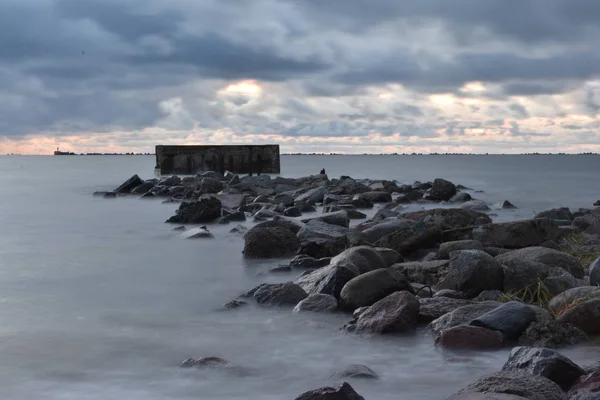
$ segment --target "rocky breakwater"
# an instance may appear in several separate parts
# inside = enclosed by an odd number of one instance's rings
[[[495,209],[515,207],[506,201],[493,205],[484,204],[453,183],[440,179],[427,183],[404,185],[388,181],[358,180],[347,177],[331,180],[325,175],[297,178],[243,177],[207,173],[191,177],[144,181],[131,178],[114,193],[139,194],[142,198],[167,196],[168,200],[181,202],[178,211],[167,222],[181,224],[227,223],[250,218],[257,223],[243,235],[245,258],[290,258],[289,264],[277,268],[298,273],[296,277],[282,282],[262,284],[228,303],[225,308],[237,308],[252,300],[259,306],[289,308],[290,312],[348,313],[348,322],[339,329],[354,335],[410,335],[421,329],[430,333],[432,344],[446,350],[484,351],[516,346],[503,371],[480,379],[450,398],[455,399],[538,399],[595,398],[582,396],[598,392],[598,377],[580,368],[551,349],[579,344],[600,333],[600,277],[600,231],[596,232],[596,218],[600,222],[600,209],[571,211],[564,209],[549,210],[522,221],[494,223],[488,212]],[[340,387],[315,389],[299,396],[304,399],[362,398],[345,382]],[[352,218],[366,218],[359,210],[373,208],[376,203],[379,207],[372,218],[356,225],[351,224]],[[404,207],[407,203],[428,205],[426,209],[406,213]]]

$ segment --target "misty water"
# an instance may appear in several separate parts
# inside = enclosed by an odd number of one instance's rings
[[[224,303],[261,282],[293,280],[293,275],[264,276],[260,272],[286,261],[246,262],[242,257],[243,239],[226,235],[231,226],[210,225],[215,240],[183,240],[164,221],[175,212],[177,205],[131,197],[112,200],[91,197],[94,191],[112,189],[136,172],[143,178],[154,177],[154,156],[24,157],[0,156],[0,182],[3,189],[0,220],[0,399],[147,399],[292,399],[305,390],[337,383],[327,380],[332,373],[350,363],[366,364],[380,375],[379,381],[350,381],[365,399],[443,399],[479,376],[499,369],[506,359],[507,351],[456,354],[435,349],[432,338],[424,334],[370,338],[340,333],[339,328],[350,318],[345,315],[297,315],[286,309],[247,308],[225,312],[219,310]],[[282,176],[295,177],[314,174],[324,167],[331,178],[347,175],[357,178],[394,179],[403,183],[442,177],[484,192],[473,195],[491,203],[507,199],[520,208],[501,212],[493,218],[498,221],[530,217],[537,211],[559,206],[590,207],[600,196],[600,156],[282,156]],[[188,356],[220,356],[242,367],[243,371],[186,370],[178,366]],[[598,347],[577,347],[563,352],[581,363],[600,359]]]

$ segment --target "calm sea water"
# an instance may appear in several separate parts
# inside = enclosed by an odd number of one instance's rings
[[[178,205],[127,198],[110,201],[91,197],[95,190],[112,189],[135,172],[144,178],[153,177],[153,156],[63,157],[9,157],[0,157],[0,183],[3,190],[0,217],[0,397],[4,399],[242,399],[289,399],[304,391],[327,384],[331,373],[350,363],[366,364],[382,376],[379,381],[351,383],[366,399],[441,399],[483,374],[499,369],[506,358],[506,351],[456,355],[434,349],[431,338],[420,334],[413,338],[388,337],[367,339],[338,332],[347,317],[296,315],[289,310],[246,309],[228,312],[217,311],[222,304],[260,282],[290,280],[293,276],[260,276],[260,272],[282,260],[248,263],[241,258],[242,240],[226,234],[230,226],[210,226],[217,239],[212,241],[181,240],[163,221],[173,214]],[[507,199],[519,206],[519,210],[499,213],[497,220],[528,217],[541,210],[557,206],[588,207],[600,197],[600,156],[283,156],[282,175],[292,177],[314,174],[324,167],[331,178],[342,175],[396,180],[409,183],[443,177],[484,192],[475,195],[489,203]],[[245,369],[247,373],[181,370],[178,363],[189,356],[220,356]],[[565,352],[579,362],[600,359],[600,352],[593,348],[576,348]]]

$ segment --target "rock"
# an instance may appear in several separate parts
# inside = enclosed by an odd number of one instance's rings
[[[220,224],[227,224],[231,222],[242,222],[246,220],[246,214],[242,211],[235,211],[237,212],[228,213],[219,219],[218,222]],[[225,210],[223,210],[223,214],[226,214]]]
[[[557,317],[557,321],[570,323],[587,334],[600,334],[600,298],[593,298],[574,305],[562,313]]]
[[[443,330],[439,333],[435,340],[436,345],[449,349],[489,350],[503,348],[504,340],[503,336],[500,332],[484,328],[464,325],[458,326]]]
[[[435,292],[430,286],[417,283],[411,283],[411,285],[414,291],[416,296],[420,298],[431,298],[434,296]]]
[[[477,302],[488,301],[498,301],[502,295],[503,294],[501,291],[497,290],[488,290],[481,292],[478,296],[473,299],[473,301]]]
[[[221,204],[224,209],[233,210],[237,210],[241,207],[246,203],[247,196],[243,194],[227,193],[219,193],[215,194],[204,194],[200,196],[200,199],[207,198],[215,198],[219,200]]]
[[[495,257],[501,254],[507,253],[513,250],[509,249],[507,249],[492,247],[484,247],[484,251],[489,254]]]
[[[275,284],[266,284],[255,291],[254,297],[258,304],[274,306],[295,306],[309,295],[298,285],[291,282],[285,282],[287,283]]]
[[[414,221],[403,219],[392,218],[384,220],[374,226],[363,231],[365,237],[369,242],[374,243],[383,237],[391,234],[401,229],[410,229],[415,225]]]
[[[296,254],[302,254],[317,258],[333,257],[339,254],[348,247],[347,237],[341,237],[337,238],[310,238],[302,241]]]
[[[463,203],[460,207],[460,208],[465,209],[477,211],[486,211],[490,210],[489,206],[484,202],[480,200],[470,200],[470,201]]]
[[[205,177],[200,182],[199,189],[201,193],[206,194],[212,194],[220,192],[223,188],[223,184],[219,181],[218,180],[213,178]]]
[[[189,358],[183,361],[180,366],[183,368],[197,368],[216,367],[220,368],[227,367],[231,366],[231,363],[219,357],[210,356],[208,357],[195,357]]]
[[[524,371],[499,371],[491,374],[477,380],[460,391],[459,394],[472,393],[502,393],[525,397],[530,400],[567,400],[566,396],[557,384],[546,378],[539,376],[532,375]]]
[[[282,221],[270,221],[278,224],[274,225],[264,223],[258,224],[244,234],[245,243],[243,253],[245,258],[266,258],[283,257],[291,255],[295,253],[300,243],[295,231],[289,226],[292,224],[287,224]]]
[[[277,274],[278,273],[288,273],[292,271],[292,269],[290,266],[286,265],[277,265],[279,266],[275,266],[268,268],[266,272],[269,273]]]
[[[575,288],[569,289],[559,294],[552,298],[547,307],[554,313],[559,314],[560,312],[569,308],[573,305],[596,297],[600,298],[600,287],[594,286],[583,286]]]
[[[517,207],[507,200],[504,200],[504,201],[497,203],[492,206],[492,209],[496,210],[507,209],[516,209]]]
[[[325,266],[330,264],[331,258],[326,258],[318,259],[302,254],[294,257],[290,262],[289,266],[292,268],[313,269],[317,269]]]
[[[160,184],[164,185],[162,186],[170,187],[179,185],[181,182],[182,181],[181,178],[175,175],[174,175],[161,180]]]
[[[407,204],[421,200],[423,197],[423,193],[419,191],[411,191],[413,192],[408,192],[401,195],[396,198],[395,202],[399,204]]]
[[[367,215],[366,214],[361,212],[354,209],[347,209],[347,214],[349,219],[366,219],[367,217]]]
[[[569,400],[600,400],[600,372],[593,372],[589,374],[581,377],[575,386],[574,385],[569,393]]]
[[[290,207],[294,206],[295,201],[293,197],[288,194],[282,193],[277,195],[276,195],[272,201],[276,204],[284,204],[285,207]]]
[[[145,183],[144,182],[137,174],[136,174],[124,182],[117,188],[114,191],[114,192],[122,194],[130,193],[133,189]]]
[[[546,218],[554,220],[564,220],[573,221],[573,216],[568,208],[563,207],[561,208],[553,209],[541,212],[536,215],[535,218]]]
[[[468,305],[458,308],[442,316],[431,322],[429,326],[433,333],[437,334],[441,331],[452,327],[469,323],[476,318],[498,307],[503,303],[493,302],[482,302]]]
[[[443,179],[434,179],[428,198],[435,201],[448,201],[455,195],[457,191],[456,186],[452,183]]]
[[[458,250],[478,250],[483,251],[484,249],[480,241],[473,240],[461,240],[457,241],[444,242],[440,246],[437,255],[438,259],[449,259],[450,252]]]
[[[418,222],[425,221],[430,224],[436,225],[443,230],[449,230],[469,227],[474,226],[478,218],[481,218],[491,224],[491,218],[486,214],[471,210],[466,210],[458,208],[438,208],[401,214],[400,217]]]
[[[115,192],[105,192],[102,197],[105,199],[116,199],[117,195],[117,193]]]
[[[550,293],[555,296],[569,289],[580,287],[584,285],[584,281],[573,277],[571,274],[562,268],[550,268],[547,277],[542,281]]]
[[[392,202],[392,197],[390,193],[382,191],[369,191],[371,192],[366,192],[359,195],[359,199],[372,203],[387,203]]]
[[[435,297],[431,298],[419,298],[420,305],[419,320],[419,324],[427,324],[461,307],[471,304],[470,301],[462,299],[456,299],[445,297]]]
[[[238,300],[231,300],[224,305],[224,309],[228,310],[235,309],[247,306],[248,304],[247,302]]]
[[[590,285],[595,286],[600,286],[600,258],[598,258],[590,265],[589,270],[589,277]]]
[[[451,396],[446,400],[528,400],[525,397],[508,394],[496,393],[462,393],[464,394],[459,394]]]
[[[181,234],[180,238],[188,239],[209,238],[214,238],[214,235],[204,226],[202,226],[202,227],[190,229]]]
[[[412,262],[406,262],[393,265],[392,268],[402,272],[406,277],[408,281],[432,286],[436,285],[447,275],[450,263],[448,260],[434,260],[436,261]]]
[[[435,298],[443,297],[457,299],[465,299],[466,297],[464,293],[455,290],[449,289],[443,289],[438,291],[432,296]]]
[[[242,225],[238,225],[229,230],[229,234],[242,235],[246,233],[248,229],[248,228]]]
[[[417,298],[407,291],[393,293],[377,302],[370,307],[359,316],[354,325],[354,331],[358,332],[382,334],[391,333],[411,332],[415,330],[418,322],[419,312],[419,302]]]
[[[332,312],[338,310],[338,303],[335,297],[325,294],[318,293],[310,295],[298,303],[292,311],[296,313],[309,311],[310,312]]]
[[[482,327],[502,332],[509,340],[517,340],[521,335],[528,328],[530,324],[536,320],[536,314],[530,307],[522,303],[514,301],[510,301],[482,315],[477,317],[470,322],[470,325]]]
[[[519,344],[525,346],[552,348],[558,348],[575,345],[587,341],[587,337],[585,333],[571,324],[553,321],[547,322],[533,322],[521,336],[519,339]]]
[[[318,221],[337,226],[349,228],[349,220],[347,212],[344,210],[341,211],[339,211],[323,214],[320,215],[320,216],[302,219],[302,223],[308,223],[312,221]]]
[[[321,203],[324,197],[328,192],[327,187],[322,186],[312,189],[311,189],[295,198],[295,203],[306,201],[314,203]]]
[[[142,195],[147,193],[155,186],[155,182],[153,181],[145,181],[145,182],[139,185],[132,190],[131,189],[131,193],[138,194]]]
[[[357,364],[352,364],[345,367],[342,371],[334,373],[329,379],[336,379],[336,380],[348,378],[373,379],[379,379],[378,375],[371,369],[365,365]]]
[[[389,267],[395,264],[403,262],[403,258],[401,254],[396,251],[392,249],[380,247],[376,247],[375,249],[382,257],[387,267]]]
[[[470,194],[465,192],[459,192],[449,199],[449,202],[454,203],[464,203],[469,201],[473,199],[472,198]]]
[[[541,376],[549,379],[559,385],[564,392],[568,391],[579,379],[583,375],[585,375],[585,371],[566,357],[550,349],[545,348],[525,347],[516,347],[512,349],[507,362],[503,366],[502,371],[515,371],[519,370],[527,372],[535,376]]]
[[[495,247],[516,249],[533,246],[537,246],[548,240],[552,240],[556,241],[561,235],[561,229],[548,219],[533,219],[529,220],[491,224],[486,224],[473,229],[473,239],[479,240],[486,247]]]
[[[294,206],[293,207],[289,207],[285,209],[283,213],[285,215],[283,216],[294,217],[298,217],[302,216],[302,214],[299,208]]]
[[[309,391],[302,394],[295,398],[295,400],[366,400],[356,392],[348,383],[344,382],[338,388],[326,387],[321,388]]]
[[[450,264],[447,275],[439,284],[436,289],[450,289],[462,292],[468,297],[474,297],[486,290],[503,290],[504,282],[504,273],[501,267],[493,257],[481,250],[458,250],[450,253]]]
[[[407,291],[414,294],[412,287],[403,275],[398,271],[386,268],[371,271],[355,277],[345,284],[340,294],[340,306],[343,310],[352,311],[358,308],[372,305],[376,302],[397,291]]]
[[[221,217],[221,202],[215,198],[208,198],[190,202],[182,202],[175,215],[170,218],[165,222],[170,223],[175,223],[194,224],[205,223],[213,221],[220,217]]]
[[[348,228],[336,225],[329,224],[324,222],[320,220],[309,220],[300,230],[297,234],[297,236],[300,240],[304,240],[312,238],[323,238],[328,239],[344,237],[351,231]]]

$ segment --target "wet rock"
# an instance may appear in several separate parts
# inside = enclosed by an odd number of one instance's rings
[[[247,302],[239,300],[231,300],[224,305],[224,309],[231,310],[231,309],[235,309],[247,306],[248,304]]]
[[[368,202],[373,203],[387,203],[392,202],[392,197],[390,193],[382,191],[369,191],[371,192],[366,192],[359,195],[359,198]]]
[[[332,312],[338,310],[338,303],[335,297],[325,294],[318,293],[310,295],[298,303],[294,308],[293,312],[297,313],[302,312]]]
[[[504,201],[497,203],[492,206],[492,209],[496,210],[505,209],[516,209],[517,207],[507,200],[504,200]]]
[[[122,194],[130,193],[133,189],[143,184],[145,182],[136,174],[124,182],[117,188],[114,191],[114,192]]]
[[[529,220],[483,225],[473,229],[473,239],[479,240],[486,247],[495,247],[516,249],[538,245],[548,240],[557,240],[561,234],[561,229],[548,219],[534,219]]]
[[[596,297],[600,298],[600,287],[594,286],[583,286],[575,288],[569,289],[552,298],[552,299],[549,303],[548,308],[555,313],[560,313],[561,310],[565,310],[569,308],[573,305]]]
[[[327,187],[322,186],[312,189],[311,189],[295,198],[295,203],[306,201],[314,203],[321,203],[324,197],[328,192]]]
[[[549,321],[545,322],[533,322],[521,336],[519,339],[519,344],[525,346],[552,348],[558,348],[576,345],[587,341],[587,337],[585,333],[571,324],[554,321]]]
[[[182,182],[181,178],[175,175],[168,177],[160,181],[160,184],[167,187],[177,186],[178,185]]]
[[[266,284],[256,290],[254,297],[258,304],[274,306],[295,306],[309,295],[298,285],[291,282],[285,282],[287,283],[275,284]]]
[[[352,279],[345,284],[340,294],[340,305],[343,310],[353,311],[358,308],[372,305],[378,301],[397,291],[407,291],[414,294],[412,287],[402,273],[388,268],[383,268],[362,274]]]
[[[209,198],[196,201],[181,203],[179,208],[176,212],[176,215],[173,216],[166,221],[168,223],[173,223],[196,224],[211,222],[221,217],[221,210],[222,206],[220,200],[213,198]]]
[[[438,259],[449,259],[450,254],[452,251],[463,250],[478,250],[483,251],[484,249],[480,241],[473,240],[461,240],[457,241],[444,242],[440,246],[437,255]]]
[[[488,350],[503,348],[504,340],[502,333],[492,330],[480,327],[460,325],[441,331],[438,335],[435,340],[436,345],[444,348],[453,349]]]
[[[145,181],[145,182],[139,185],[132,190],[131,189],[131,193],[142,195],[147,193],[155,186],[155,182],[153,181]]]
[[[579,379],[583,375],[585,375],[585,371],[566,357],[553,350],[545,348],[527,347],[515,347],[511,352],[507,361],[501,371],[515,371],[519,370],[527,372],[535,376],[541,376],[549,379],[559,385],[563,391],[568,391]]]
[[[233,222],[242,222],[246,220],[246,214],[242,211],[230,212],[226,212],[224,209],[223,212],[224,216],[217,220],[219,224],[227,224]]]
[[[284,216],[293,217],[298,217],[302,216],[302,213],[298,207],[292,206],[294,207],[289,207],[284,210],[283,214]]]
[[[450,263],[449,260],[434,260],[436,261],[413,262],[406,262],[394,265],[391,267],[403,273],[409,281],[432,286],[437,285],[446,275],[448,271]]]
[[[214,238],[214,236],[205,226],[201,226],[203,227],[195,228],[187,230],[180,235],[181,238],[186,239],[207,239]]]
[[[294,206],[295,201],[293,197],[291,195],[282,193],[277,195],[276,195],[273,200],[274,203],[279,204],[283,204],[286,208]]]
[[[349,227],[349,220],[347,212],[344,210],[340,211],[322,214],[318,216],[309,218],[302,219],[302,223],[308,223],[312,221],[318,221],[329,224],[347,228]]]
[[[338,255],[348,247],[347,242],[347,237],[340,237],[336,238],[309,238],[302,241],[297,252],[299,254],[304,254],[316,258],[332,257]]]
[[[471,393],[502,393],[525,397],[530,400],[566,400],[567,398],[558,385],[547,378],[532,375],[524,371],[500,371],[481,378],[461,390],[458,394]]]
[[[496,308],[482,315],[477,317],[469,323],[473,326],[478,326],[502,332],[509,340],[517,340],[521,335],[528,328],[530,324],[536,320],[536,314],[530,307],[525,304],[516,301],[512,301],[503,304]]]
[[[105,192],[102,197],[105,199],[116,199],[117,195],[117,193],[115,192]]]
[[[586,372],[588,374],[590,374],[596,372],[600,372],[600,361],[598,361],[590,364],[586,364],[583,368]]]
[[[581,377],[579,380],[569,393],[569,400],[600,400],[600,372],[593,372],[589,374]]]
[[[451,198],[450,197],[449,202],[454,203],[464,203],[469,201],[473,199],[472,198],[470,194],[465,192],[459,192]]]
[[[230,362],[224,359],[219,357],[210,356],[208,357],[195,357],[189,358],[183,361],[180,366],[183,368],[208,368],[206,367],[219,368],[227,367],[232,366]]]
[[[470,200],[470,201],[463,203],[460,207],[460,208],[465,209],[477,211],[486,211],[490,210],[490,207],[484,202],[480,200]]]
[[[306,392],[295,398],[295,400],[366,400],[356,392],[348,383],[344,382],[338,388],[326,387],[321,388],[313,390]]]
[[[600,298],[593,298],[574,305],[565,311],[557,317],[557,321],[570,323],[580,329],[587,334],[600,334]]]
[[[503,303],[493,302],[483,302],[468,305],[458,308],[442,316],[431,322],[429,326],[433,333],[437,334],[444,329],[447,329],[452,327],[469,323],[476,318],[498,307]]]
[[[350,231],[348,228],[340,226],[327,223],[320,220],[310,220],[300,229],[297,235],[300,240],[304,240],[312,238],[319,238],[332,239],[336,238],[345,237]]]
[[[502,290],[504,285],[504,273],[501,267],[492,256],[480,250],[457,250],[450,253],[450,264],[447,275],[437,287],[437,289],[450,289],[459,291],[465,293],[467,297],[474,297],[485,290]]]
[[[589,270],[589,277],[590,285],[595,286],[599,286],[600,284],[600,258],[598,258],[590,265]]]
[[[379,379],[378,375],[371,369],[365,365],[357,364],[352,364],[347,366],[342,370],[333,374],[329,379],[336,379],[336,380],[348,378],[361,379]]]
[[[546,218],[556,220],[564,220],[573,221],[573,216],[570,210],[566,207],[562,207],[544,211],[537,214],[534,218]]]
[[[361,314],[348,330],[359,332],[380,334],[410,332],[414,331],[418,323],[419,311],[419,301],[415,296],[406,291],[392,293],[383,299],[378,301]]]
[[[471,304],[470,301],[463,299],[456,299],[444,297],[435,297],[431,298],[419,298],[420,305],[419,318],[419,323],[423,324],[427,324],[459,308]]]
[[[244,237],[245,243],[243,253],[245,258],[264,258],[283,257],[291,255],[295,253],[300,243],[291,224],[283,221],[272,221],[269,223],[262,223],[255,226],[245,233]]]
[[[330,264],[331,258],[327,258],[317,259],[303,254],[295,256],[291,261],[289,265],[291,268],[312,269],[317,269],[325,266]]]
[[[403,262],[403,258],[401,254],[396,251],[392,249],[380,247],[376,247],[375,250],[377,250],[384,260],[387,267],[388,266],[389,267],[395,264]]]
[[[473,301],[477,302],[486,301],[498,301],[498,299],[503,295],[502,291],[498,290],[488,290],[481,292],[478,296],[473,299]]]
[[[439,201],[447,201],[451,199],[455,195],[457,191],[456,187],[453,183],[443,179],[438,178],[434,180],[428,197],[430,200]]]

